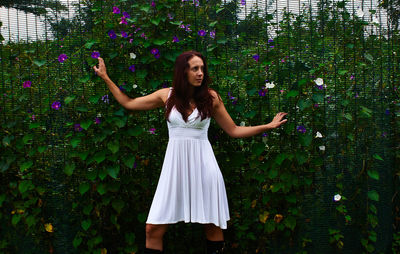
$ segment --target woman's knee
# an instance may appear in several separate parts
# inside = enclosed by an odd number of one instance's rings
[[[163,237],[167,229],[167,225],[162,225],[146,224],[146,237],[154,238],[158,238]]]

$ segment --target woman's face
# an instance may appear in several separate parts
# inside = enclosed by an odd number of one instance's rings
[[[193,56],[188,62],[189,66],[190,66],[187,74],[188,80],[188,82],[192,85],[196,87],[201,86],[204,76],[203,69],[204,71],[204,64],[201,58],[197,56]]]

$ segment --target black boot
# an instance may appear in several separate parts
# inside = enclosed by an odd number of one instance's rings
[[[145,247],[144,254],[162,254],[163,252],[164,251],[157,250],[146,248]]]
[[[224,253],[225,242],[223,241],[211,241],[207,239],[207,254],[220,254]]]

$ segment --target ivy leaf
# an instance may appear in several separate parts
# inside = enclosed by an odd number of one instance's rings
[[[76,97],[77,96],[72,95],[74,96],[69,96],[64,99],[64,101],[66,105],[73,101]]]
[[[75,249],[76,248],[81,244],[82,240],[82,238],[80,237],[75,237],[73,241],[73,245]]]
[[[28,134],[23,137],[23,142],[24,144],[28,144],[33,138],[33,134]]]
[[[92,125],[93,121],[89,119],[86,120],[80,123],[80,125],[83,129],[88,130],[88,128]]]
[[[376,154],[374,154],[373,157],[374,158],[378,160],[384,161],[380,155]]]
[[[257,156],[258,156],[265,150],[265,146],[264,143],[257,142],[259,143],[255,143],[252,147],[252,153],[256,155]]]
[[[302,135],[301,133],[299,136],[299,140],[300,144],[306,147],[307,147],[311,144],[312,140],[312,136],[307,134]]]
[[[347,120],[352,121],[352,117],[350,113],[345,113],[344,116]]]
[[[283,220],[284,225],[291,229],[293,231],[296,226],[296,219],[292,216],[288,215],[290,216],[286,217],[284,221]]]
[[[20,214],[14,214],[12,218],[12,225],[14,225],[18,224],[19,220],[20,222],[21,216]]]
[[[299,91],[295,90],[292,90],[288,92],[286,96],[286,98],[288,98],[295,97],[299,95]]]
[[[96,43],[98,42],[95,40],[91,40],[89,41],[85,44],[85,48],[88,49],[89,49]]]
[[[47,146],[39,146],[38,148],[38,152],[41,153],[42,153],[47,150]]]
[[[308,99],[300,99],[298,103],[298,105],[301,111],[302,111],[307,108],[311,106],[312,104],[310,100]]]
[[[29,124],[29,129],[34,129],[40,126],[40,123],[38,122],[34,122]]]
[[[26,191],[32,187],[33,187],[33,185],[31,181],[25,180],[26,181],[21,181],[18,186],[18,190],[19,190],[21,194],[25,193]]]
[[[102,95],[94,95],[89,98],[89,102],[94,103],[92,104],[97,104],[101,96]]]
[[[313,94],[312,97],[313,100],[318,103],[323,103],[324,99],[323,95],[321,94]]]
[[[123,161],[125,165],[131,169],[133,168],[135,161],[135,157],[133,156],[129,156],[131,157],[127,157],[123,158]]]
[[[373,62],[373,58],[372,55],[368,54],[370,53],[365,53],[364,56],[366,59],[372,62]]]
[[[218,22],[219,21],[213,21],[215,22],[211,22],[209,25],[210,27],[214,27]]]
[[[89,81],[90,80],[90,76],[91,75],[87,74],[84,76],[79,78],[78,81],[82,83],[85,83]]]
[[[371,200],[375,201],[379,201],[379,193],[378,195],[377,191],[373,190],[369,190],[371,191],[368,191],[368,198]]]
[[[114,199],[112,202],[112,206],[118,213],[119,214],[124,206],[125,206],[125,202],[123,200],[119,199]]]
[[[278,163],[276,164],[281,165],[284,160],[288,157],[287,154],[283,153],[281,153],[277,155],[275,159],[275,163]]]
[[[81,141],[82,140],[78,137],[75,137],[71,139],[71,144],[72,148],[76,148],[79,144]]]
[[[89,183],[81,183],[79,186],[79,191],[81,195],[82,195],[88,191],[90,187]]]
[[[101,195],[102,195],[106,193],[106,184],[104,183],[100,183],[96,186],[98,187],[96,188],[98,193]]]
[[[339,70],[338,73],[339,75],[343,75],[347,73],[349,71],[345,70]]]
[[[21,164],[23,165],[20,166],[20,170],[23,171],[24,171],[30,168],[33,164],[33,162],[31,161],[27,161]]]
[[[115,165],[115,166],[107,168],[107,171],[110,176],[111,177],[115,179],[118,177],[118,174],[120,170],[120,166],[119,165]]]
[[[94,156],[95,157],[93,157],[95,161],[99,164],[105,160],[106,152],[104,151],[99,151],[101,152],[97,152]]]
[[[370,178],[371,177],[372,179],[379,180],[379,173],[375,170],[368,170],[367,172]]]
[[[75,164],[73,163],[69,163],[65,165],[64,172],[66,175],[70,176],[72,175],[75,168]]]
[[[33,63],[37,65],[39,67],[40,67],[46,64],[47,60],[44,60],[36,59],[32,61],[34,62]]]
[[[83,220],[81,223],[82,228],[86,231],[88,230],[91,225],[91,219],[86,219],[88,220]]]
[[[155,18],[153,18],[151,19],[151,23],[157,26],[158,26],[161,20],[161,18],[159,17]],[[154,42],[156,45],[161,45],[165,43],[165,42],[161,44],[157,44]]]

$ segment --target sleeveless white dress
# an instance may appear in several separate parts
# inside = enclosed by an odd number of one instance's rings
[[[210,118],[202,119],[196,107],[185,123],[179,111],[174,107],[171,111],[167,122],[169,134],[169,139],[162,168],[157,187],[147,220],[146,224],[173,224],[181,221],[206,224],[211,223],[223,229],[227,229],[227,222],[230,218],[226,192],[223,178],[215,157],[210,143],[207,134],[210,123]],[[168,97],[170,96],[171,88]]]

